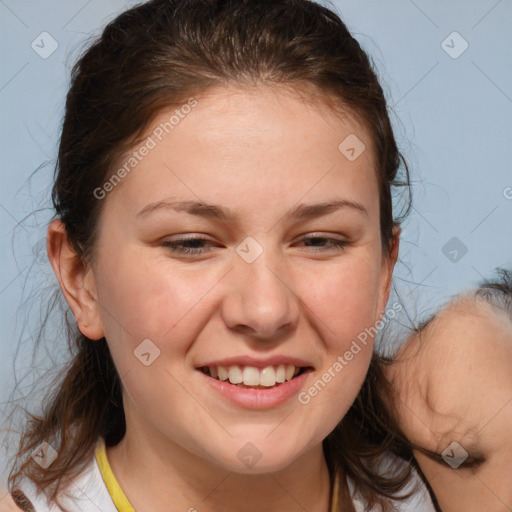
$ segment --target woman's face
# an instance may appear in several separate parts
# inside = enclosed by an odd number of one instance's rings
[[[175,109],[161,113],[149,130],[150,139],[137,146],[138,162],[103,199],[95,262],[88,277],[97,308],[82,331],[94,338],[105,335],[122,382],[128,433],[149,437],[164,450],[174,447],[238,472],[277,471],[319,445],[343,417],[359,391],[369,365],[374,343],[364,330],[375,325],[385,307],[394,257],[383,257],[380,234],[378,190],[370,138],[355,122],[268,87],[249,89],[218,89],[199,99],[165,127]],[[289,364],[304,369],[295,379],[272,386],[276,378],[281,382]],[[243,377],[252,387],[246,388],[215,378],[223,366],[235,383]]]

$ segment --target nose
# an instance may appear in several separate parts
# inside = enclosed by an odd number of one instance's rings
[[[294,292],[294,279],[289,269],[278,255],[266,249],[255,261],[249,263],[235,254],[235,261],[233,270],[229,274],[229,280],[222,306],[222,314],[224,321],[228,327],[248,336],[260,339],[274,339],[283,335],[296,327],[299,318],[300,306],[300,300]]]

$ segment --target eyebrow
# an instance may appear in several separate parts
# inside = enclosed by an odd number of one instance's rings
[[[238,217],[228,209],[222,206],[195,201],[177,201],[170,199],[165,199],[147,205],[136,214],[136,218],[146,217],[153,213],[163,210],[169,211],[184,212],[193,215],[220,220],[227,222]],[[291,219],[304,220],[329,214],[340,209],[347,208],[360,212],[368,216],[368,212],[362,204],[348,200],[338,200],[314,204],[300,204],[294,207],[284,215],[284,219]]]

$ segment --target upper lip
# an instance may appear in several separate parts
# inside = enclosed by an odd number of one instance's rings
[[[269,366],[288,365],[293,365],[296,367],[309,367],[313,368],[313,365],[302,359],[294,357],[281,355],[276,355],[271,357],[263,359],[250,356],[238,356],[210,361],[197,365],[197,368],[206,367],[228,367],[237,365],[240,366],[250,366],[262,369]]]

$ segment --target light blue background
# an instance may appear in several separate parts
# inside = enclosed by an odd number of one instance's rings
[[[355,1],[334,2],[345,23],[373,58],[387,95],[398,142],[410,167],[414,183],[414,208],[405,226],[395,281],[403,299],[422,315],[455,292],[478,283],[482,276],[490,276],[496,266],[512,267],[512,198],[512,158],[512,1],[488,1]],[[19,384],[19,392],[25,392],[45,368],[31,362],[31,349],[40,319],[40,309],[47,305],[49,289],[57,283],[45,256],[46,224],[51,217],[50,188],[70,70],[89,34],[98,35],[105,23],[134,2],[107,0],[41,2],[0,0],[1,43],[0,98],[1,111],[0,266],[0,400],[7,401],[14,386],[13,365],[19,378],[29,372]],[[58,42],[58,49],[47,59],[41,58],[30,45],[45,30]],[[440,45],[455,30],[470,45],[457,59],[451,58]],[[458,262],[449,261],[442,248],[454,236],[468,251]],[[65,355],[65,344],[56,327],[54,336],[44,343],[54,358]],[[457,35],[452,45],[454,51],[462,47]],[[31,393],[31,405],[38,405],[38,394]],[[15,363],[13,354],[19,345],[20,351]],[[13,450],[12,440],[3,443]]]

